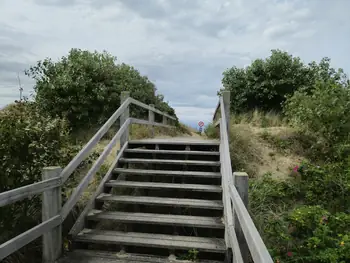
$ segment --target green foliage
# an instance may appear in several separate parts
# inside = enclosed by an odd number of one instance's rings
[[[285,107],[285,113],[291,123],[305,134],[314,138],[314,143],[312,147],[317,154],[321,154],[328,159],[334,159],[339,156],[337,149],[344,153],[347,148],[344,144],[349,144],[350,124],[350,115],[346,113],[350,112],[350,89],[338,84],[318,82],[312,92],[303,91],[298,91],[291,97],[288,100]]]
[[[328,81],[335,83],[347,83],[347,77],[340,68],[338,71],[330,67],[330,58],[323,58],[319,64],[312,62],[308,65],[304,64],[299,57],[294,57],[286,52],[278,50],[272,50],[271,56],[265,59],[256,59],[251,65],[246,68],[242,68],[232,67],[224,72],[222,82],[225,89],[231,91],[231,110],[236,113],[251,111],[257,108],[264,111],[268,111],[272,110],[277,112],[281,111],[287,96],[293,95],[295,91],[302,89],[309,92],[313,89],[314,84],[317,80]]]
[[[283,181],[274,180],[269,173],[262,178],[251,181],[250,187],[250,208],[256,224],[276,262],[301,262],[305,263],[332,262],[350,262],[350,212],[349,208],[350,198],[349,190],[350,184],[350,172],[348,163],[328,164],[322,168],[304,163],[299,170],[301,177]]]
[[[206,125],[204,129],[204,133],[205,133],[207,137],[216,139],[220,137],[219,130],[219,128],[215,127],[213,123],[210,123]]]
[[[192,249],[190,250],[189,250],[187,254],[184,254],[177,256],[177,260],[185,260],[196,261],[198,258],[199,251],[196,249]]]
[[[153,83],[149,81],[147,77],[143,76],[133,67],[126,64],[115,64],[116,58],[106,52],[100,53],[96,52],[83,51],[79,49],[72,49],[67,56],[62,57],[59,61],[55,62],[48,58],[39,62],[26,71],[27,75],[33,78],[36,82],[34,89],[36,93],[35,101],[43,112],[48,113],[53,117],[57,116],[66,118],[69,122],[69,125],[75,130],[103,123],[109,118],[120,105],[120,95],[121,91],[130,91],[132,97],[147,104],[154,104],[162,110],[174,114],[173,110],[168,104],[164,102],[162,95],[155,95],[155,87]],[[137,110],[136,114],[141,113]]]
[[[74,156],[81,148],[81,146],[70,144],[69,132],[66,121],[62,119],[54,118],[43,115],[37,108],[35,103],[25,101],[13,104],[0,111],[0,150],[1,154],[0,167],[0,192],[11,190],[26,185],[42,180],[42,169],[47,166],[59,166],[64,167]],[[40,195],[38,195],[0,208],[0,233],[1,233],[0,244],[38,224],[41,223],[41,202]],[[28,262],[28,258],[36,258],[40,259],[40,255],[34,253],[39,253],[40,243],[32,243],[21,250],[23,253],[12,254],[8,259],[8,262]],[[63,190],[63,199],[66,199],[66,187],[70,186],[66,184]],[[89,162],[89,158],[78,167],[81,168]]]

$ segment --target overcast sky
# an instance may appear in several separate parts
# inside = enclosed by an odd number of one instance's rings
[[[350,70],[350,0],[194,0],[0,0],[0,107],[19,98],[17,72],[21,72],[21,79],[25,94],[29,93],[32,88],[33,82],[23,75],[23,70],[36,61],[48,57],[56,59],[65,54],[72,48],[77,48],[102,51],[106,50],[118,57],[119,61],[125,62],[133,65],[154,82],[159,90],[176,110],[181,120],[187,123],[196,123],[200,120],[209,121],[217,101],[216,92],[220,88],[222,72],[228,67],[248,65],[253,59],[268,56],[271,49],[279,48],[301,57],[304,61],[319,60],[325,56],[331,57],[334,67],[342,67],[348,74]]]

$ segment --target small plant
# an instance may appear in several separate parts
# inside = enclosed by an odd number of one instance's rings
[[[177,260],[185,260],[196,261],[198,258],[199,251],[196,249],[192,249],[190,250],[185,254],[184,254],[177,256]]]

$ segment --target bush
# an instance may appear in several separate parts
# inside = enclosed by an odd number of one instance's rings
[[[319,167],[309,164],[304,164],[299,170],[301,178],[282,181],[273,180],[269,174],[261,178],[252,180],[250,184],[250,209],[257,227],[276,262],[304,262],[308,263],[329,262],[350,262],[350,212],[349,208],[350,198],[349,190],[350,184],[349,164],[345,163],[330,164],[323,167]]]
[[[346,113],[350,112],[350,89],[338,84],[318,82],[311,93],[304,91],[297,91],[293,96],[289,98],[285,106],[285,114],[293,125],[309,136],[314,137],[314,151],[318,154],[322,153],[325,158],[332,159],[340,156],[336,153],[338,148],[349,143],[350,125],[350,115]],[[342,151],[347,150],[342,148]]]
[[[34,89],[36,93],[35,100],[42,112],[50,114],[53,117],[59,116],[68,120],[70,126],[74,131],[95,125],[99,126],[107,120],[115,111],[120,105],[120,95],[121,91],[130,91],[132,97],[147,104],[154,104],[162,110],[174,115],[174,111],[169,105],[163,101],[163,96],[155,94],[156,89],[153,83],[149,81],[147,77],[141,75],[137,70],[130,66],[125,64],[115,64],[116,58],[106,52],[100,53],[96,52],[83,51],[79,49],[72,49],[66,57],[62,57],[59,61],[55,62],[49,58],[38,62],[36,66],[32,66],[26,72],[27,75],[33,78],[36,82]],[[140,114],[140,108],[137,108],[135,115]]]
[[[43,116],[38,111],[33,103],[25,102],[21,102],[9,106],[0,111],[0,150],[1,154],[0,167],[0,192],[6,191],[29,184],[40,181],[42,176],[42,168],[46,166],[60,165],[63,160],[70,157],[68,149],[68,131],[66,121]],[[39,196],[37,196],[0,208],[0,230],[1,234],[0,243],[4,242],[16,235],[25,231],[41,222],[41,201]],[[16,257],[19,255],[13,255],[10,257]]]
[[[219,130],[219,128],[215,127],[213,123],[210,123],[206,125],[204,129],[204,133],[205,133],[207,137],[211,138],[216,139],[220,137]]]
[[[312,62],[307,65],[304,64],[299,57],[294,57],[286,52],[278,50],[272,50],[271,56],[265,59],[256,59],[251,65],[246,68],[241,68],[233,67],[224,71],[222,82],[224,89],[231,91],[231,110],[235,113],[244,113],[258,109],[264,111],[269,111],[280,112],[287,97],[293,95],[295,91],[302,89],[310,93],[314,87],[315,82],[319,80],[328,81],[339,84],[347,83],[347,78],[342,69],[336,70],[330,67],[330,58],[323,58],[319,64]]]

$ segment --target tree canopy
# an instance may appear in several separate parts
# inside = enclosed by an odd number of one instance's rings
[[[85,51],[78,49],[71,49],[68,55],[63,57],[56,62],[49,58],[44,59],[28,69],[25,73],[34,79],[36,83],[34,88],[35,92],[35,100],[41,110],[53,117],[63,117],[67,119],[71,127],[75,129],[82,128],[91,125],[101,124],[112,115],[115,110],[120,106],[120,95],[121,91],[130,91],[132,97],[147,104],[154,104],[160,107],[164,111],[174,115],[174,111],[169,105],[163,101],[163,97],[155,94],[156,90],[155,85],[145,76],[143,76],[133,67],[123,63],[117,64],[117,58],[106,52],[101,53]]]
[[[222,82],[225,90],[231,90],[232,112],[244,112],[256,109],[260,109],[264,111],[275,111],[280,112],[287,97],[293,95],[295,91],[301,89],[307,92],[311,92],[314,86],[317,81],[323,81],[343,84],[347,83],[347,78],[342,69],[336,70],[330,66],[330,59],[326,57],[321,60],[319,64],[314,61],[308,64],[304,64],[299,57],[292,56],[286,52],[279,50],[272,50],[270,57],[263,59],[256,59],[247,68],[240,68],[235,66],[224,71]]]

